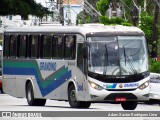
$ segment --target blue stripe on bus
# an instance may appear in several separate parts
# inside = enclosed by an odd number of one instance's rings
[[[49,85],[44,89],[43,90],[42,86],[40,82],[41,81],[39,80],[43,78],[40,78],[39,79],[38,74],[35,68],[16,68],[4,67],[3,69],[3,73],[6,75],[34,75],[35,77],[40,90],[43,97],[47,95],[54,90],[63,84],[66,80],[67,78],[67,81],[70,77],[71,79],[71,71],[68,71],[66,74],[62,75],[59,79],[52,81],[54,82]]]

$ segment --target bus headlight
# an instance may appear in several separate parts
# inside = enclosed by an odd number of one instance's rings
[[[95,89],[98,90],[102,90],[104,88],[102,87],[101,86],[96,84],[97,83],[91,82],[89,81],[90,86]]]
[[[146,82],[139,86],[139,89],[143,90],[144,89],[149,86],[149,81]]]

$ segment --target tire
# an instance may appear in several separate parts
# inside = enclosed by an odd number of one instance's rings
[[[26,95],[27,101],[29,106],[44,106],[46,102],[46,99],[35,99],[34,96],[33,88],[31,83],[29,82],[26,89]]]
[[[76,91],[74,85],[73,84],[69,87],[68,92],[68,99],[69,103],[72,108],[89,108],[91,104],[90,102],[86,102],[78,101],[76,99]]]
[[[137,107],[138,103],[137,101],[129,101],[125,102],[122,102],[121,105],[124,110],[133,110]]]
[[[4,94],[3,89],[2,87],[1,92],[1,94]]]
[[[81,108],[89,108],[91,104],[90,102],[82,102],[82,104]]]

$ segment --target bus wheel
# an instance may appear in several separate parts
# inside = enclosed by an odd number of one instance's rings
[[[90,102],[82,102],[82,104],[81,108],[89,108],[91,104]]]
[[[26,95],[27,101],[29,106],[44,106],[46,102],[46,99],[35,99],[34,96],[33,88],[31,83],[28,83],[26,91]]]
[[[74,85],[71,85],[68,90],[68,97],[69,103],[72,108],[89,108],[91,104],[90,102],[86,102],[78,101],[76,99],[76,93]]]
[[[137,106],[138,102],[136,101],[129,101],[125,102],[122,102],[121,105],[124,110],[134,110]]]
[[[81,102],[76,100],[76,91],[74,85],[71,85],[68,90],[68,97],[69,103],[72,108],[81,108]]]

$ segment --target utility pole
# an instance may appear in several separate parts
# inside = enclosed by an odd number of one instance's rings
[[[69,25],[73,24],[71,22],[71,0],[68,0],[68,25]]]
[[[158,24],[159,20],[158,22],[159,16],[159,6],[160,8],[159,4],[160,0],[154,0],[155,4],[155,8],[154,21],[153,35],[153,41],[152,52],[152,56],[153,58],[157,58],[157,54],[158,50],[157,48],[158,42]]]
[[[112,17],[116,17],[117,16],[116,9],[117,7],[116,0],[112,0]]]
[[[139,8],[137,6],[137,0],[133,0],[134,4],[133,13],[133,24],[134,26],[138,26],[139,22]]]
[[[60,6],[59,10],[59,14],[60,22],[63,26],[64,24],[64,18],[63,5],[63,0],[58,0],[59,6]]]

